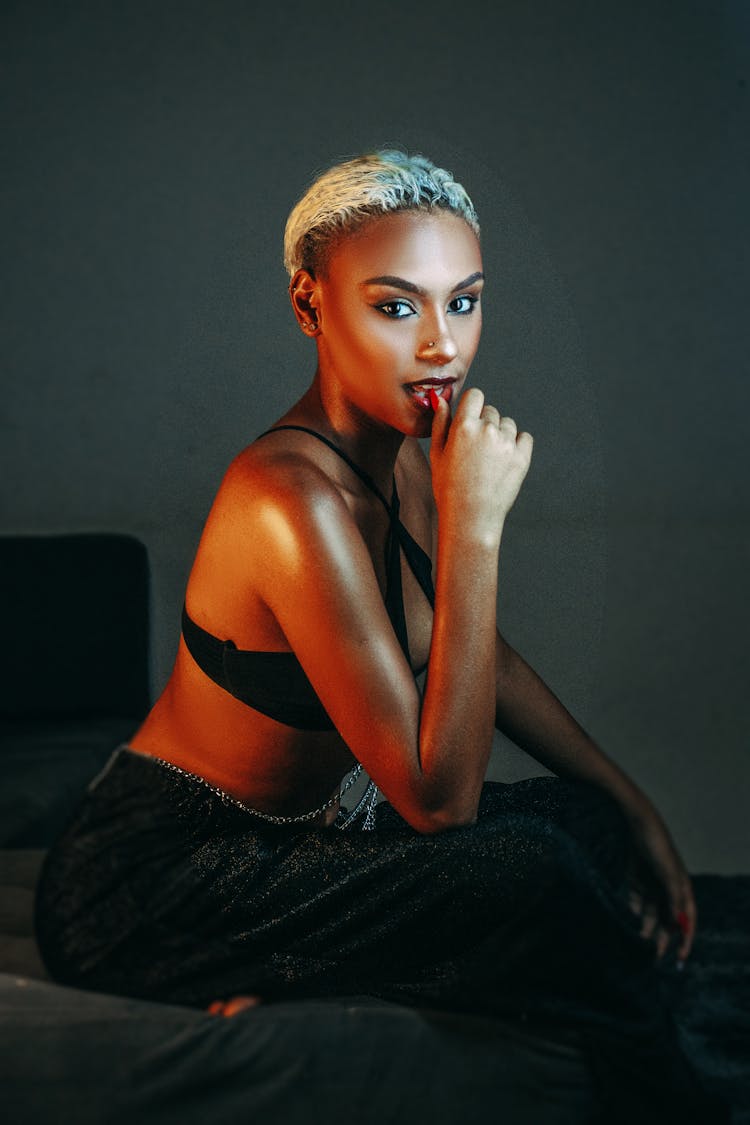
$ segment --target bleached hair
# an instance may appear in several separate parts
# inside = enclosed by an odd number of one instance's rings
[[[301,267],[314,274],[325,269],[326,254],[340,237],[355,230],[371,217],[404,210],[448,210],[463,218],[479,237],[479,223],[472,202],[462,185],[455,181],[450,172],[438,167],[423,155],[409,155],[397,149],[385,149],[338,163],[320,175],[311,185],[292,210],[286,224],[284,242],[284,264],[291,277]]]

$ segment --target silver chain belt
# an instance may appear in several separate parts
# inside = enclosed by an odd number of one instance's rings
[[[306,813],[295,815],[275,815],[251,807],[220,788],[213,785],[201,776],[185,770],[173,763],[152,755],[141,755],[150,759],[163,768],[170,770],[199,783],[226,803],[230,804],[267,822],[279,825],[285,825],[312,821],[334,806],[341,798],[356,782],[362,770],[362,763],[357,763],[344,783],[335,795],[319,807]],[[366,810],[362,830],[372,830],[375,826],[375,807],[379,791],[374,782],[369,781],[365,792],[351,812],[345,814],[340,822],[334,822],[334,826],[340,829],[348,828],[359,816],[362,811]],[[121,748],[137,754],[126,744],[116,750],[103,770],[93,780],[87,788],[93,789],[95,785],[106,773],[114,762]]]

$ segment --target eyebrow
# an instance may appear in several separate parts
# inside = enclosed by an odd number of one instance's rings
[[[361,283],[361,286],[383,285],[424,296],[425,290],[406,279],[391,275],[384,275],[377,277],[371,278]],[[484,275],[481,271],[477,271],[455,285],[450,292],[454,293],[484,279]]]

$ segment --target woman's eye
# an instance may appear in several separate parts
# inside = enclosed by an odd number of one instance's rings
[[[453,299],[449,304],[449,308],[451,312],[464,315],[472,313],[479,299],[477,296],[463,295]]]
[[[377,306],[378,309],[391,318],[402,318],[412,314],[414,311],[411,305],[407,302],[403,300],[392,300]]]

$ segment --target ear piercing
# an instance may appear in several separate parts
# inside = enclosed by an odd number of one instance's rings
[[[307,330],[316,330],[317,326],[316,322],[310,321],[304,321],[300,323],[302,327]]]

